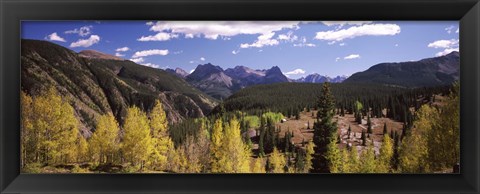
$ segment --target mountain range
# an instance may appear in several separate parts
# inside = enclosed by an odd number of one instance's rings
[[[56,44],[45,41],[23,39],[21,47],[21,89],[31,95],[38,94],[50,87],[55,87],[63,97],[69,101],[75,109],[75,113],[81,122],[81,128],[87,136],[94,127],[96,118],[100,115],[111,112],[121,124],[126,114],[127,108],[134,105],[146,111],[150,110],[157,99],[161,100],[170,123],[175,123],[187,118],[193,118],[202,117],[210,113],[220,101],[249,86],[291,82],[320,83],[324,82],[378,84],[386,86],[409,88],[447,85],[459,79],[460,71],[460,57],[457,51],[444,56],[424,59],[417,61],[394,63],[382,63],[375,65],[364,71],[356,73],[349,77],[345,76],[328,77],[316,73],[294,80],[284,75],[278,66],[274,66],[269,69],[256,70],[243,66],[224,69],[209,63],[200,65],[190,74],[180,68],[164,70],[145,66],[107,54],[92,50],[82,51],[78,53]]]
[[[282,73],[281,69],[277,65],[269,69],[256,70],[243,66],[238,66],[231,68],[223,69],[210,63],[198,65],[194,71],[190,74],[189,74],[184,70],[180,68],[172,69],[166,69],[166,71],[173,74],[186,79],[191,84],[202,91],[211,96],[218,99],[224,99],[241,89],[250,86],[262,84],[267,84],[291,82],[314,83],[332,82],[336,83],[340,83],[345,80],[348,76],[339,76],[332,78],[320,75],[315,73],[299,79],[290,79]]]

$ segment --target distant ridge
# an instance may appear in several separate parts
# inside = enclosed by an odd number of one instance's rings
[[[119,57],[103,53],[98,51],[92,50],[84,50],[78,53],[80,57],[91,58],[98,59],[102,59],[117,60],[121,61],[125,60]]]
[[[382,63],[372,66],[368,70],[354,74],[344,81],[346,83],[371,83],[396,86],[409,87],[426,87],[433,86],[448,85],[459,79],[460,73],[460,57],[459,52],[454,51],[447,55],[431,58],[423,59],[418,61],[394,63]]]

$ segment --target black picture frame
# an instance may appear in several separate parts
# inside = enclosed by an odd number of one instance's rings
[[[478,0],[300,0],[161,0],[156,1],[150,0],[119,0],[115,1],[101,0],[0,0],[0,19],[1,23],[0,52],[0,187],[0,193],[187,193],[387,193],[476,193],[480,192],[479,183],[479,147],[480,51],[480,4]],[[460,21],[461,91],[461,174],[350,174],[269,174],[265,175],[251,174],[118,174],[20,174],[19,127],[20,118],[19,109],[20,74],[20,24],[21,20],[456,20]]]

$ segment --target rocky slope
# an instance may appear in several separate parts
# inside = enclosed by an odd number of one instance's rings
[[[53,86],[59,91],[61,95],[68,99],[75,109],[76,115],[81,120],[81,128],[87,136],[93,127],[98,116],[109,112],[113,113],[119,122],[122,123],[128,107],[135,105],[147,112],[151,109],[156,99],[161,99],[169,122],[174,123],[189,117],[202,117],[213,109],[217,102],[207,95],[191,86],[184,80],[162,70],[139,65],[131,61],[114,59],[96,58],[97,55],[86,57],[82,54],[78,54],[71,50],[49,42],[34,40],[22,40],[21,65],[21,88],[31,95],[35,95],[49,87]]]

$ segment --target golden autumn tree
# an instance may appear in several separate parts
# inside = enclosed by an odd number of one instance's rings
[[[377,164],[375,158],[375,153],[372,145],[370,144],[362,151],[361,160],[360,159],[361,164],[360,169],[359,169],[361,173],[375,173],[377,169],[376,170]]]
[[[75,162],[78,156],[77,153],[79,148],[77,144],[79,140],[78,120],[75,117],[73,107],[64,99],[60,95],[54,87],[50,87],[44,92],[32,98],[27,93],[21,92],[21,140],[22,166],[28,163],[42,163],[48,165],[53,164]]]
[[[439,117],[439,113],[437,109],[428,105],[424,105],[416,112],[417,118],[414,122],[415,127],[411,130],[410,134],[406,134],[406,135],[401,144],[399,151],[399,167],[402,172],[415,173],[422,173],[430,171],[430,167],[428,161],[428,148],[429,150],[428,139],[429,139],[428,135],[432,129]]]
[[[108,113],[99,117],[95,131],[91,137],[89,141],[90,145],[90,151],[92,155],[92,159],[101,164],[106,163],[114,163],[114,159],[116,154],[118,154],[119,146],[119,129],[120,131],[119,125],[115,119],[112,113]]]
[[[274,147],[274,149],[269,158],[268,162],[268,166],[270,170],[270,172],[275,173],[283,173],[285,172],[284,168],[286,164],[286,160],[284,156],[280,153],[276,147]]]
[[[253,163],[251,172],[254,173],[266,173],[264,161],[265,160],[261,157],[260,157],[253,159],[252,162]]]
[[[169,135],[168,130],[168,122],[165,111],[164,112],[163,106],[160,100],[156,100],[153,108],[150,114],[150,126],[152,134],[152,138],[153,150],[151,157],[153,167],[158,169],[165,170],[167,166],[168,154],[168,150],[174,149],[174,145]]]
[[[33,101],[32,97],[25,93],[26,92],[21,91],[20,97],[21,103],[21,118],[20,116],[21,122],[21,157],[22,155],[21,164],[22,169],[26,165],[30,163],[37,162],[38,160],[38,150],[39,148],[38,133],[33,126],[34,125],[33,120],[33,111],[32,107]]]
[[[90,157],[89,156],[89,145],[86,138],[80,133],[78,133],[78,138],[76,142],[77,148],[77,154],[76,158],[77,162],[85,162],[89,161]]]
[[[249,146],[244,143],[242,139],[240,125],[236,118],[232,118],[229,123],[225,128],[225,134],[224,141],[221,149],[223,150],[224,154],[225,163],[223,164],[225,172],[238,173],[245,173],[250,172],[250,160],[251,152]]]
[[[127,114],[125,120],[123,128],[124,128],[124,133],[122,147],[122,151],[124,155],[126,160],[130,162],[132,166],[139,166],[141,171],[145,167],[143,166],[148,165],[148,161],[149,157],[152,153],[153,149],[152,140],[150,133],[150,128],[148,119],[145,113],[138,108],[134,106],[127,110]]]
[[[356,173],[360,171],[360,161],[358,155],[358,150],[356,146],[352,146],[349,151],[349,165],[348,172],[351,173]]]
[[[384,134],[383,141],[382,145],[379,151],[380,152],[378,158],[378,172],[383,173],[387,173],[392,171],[392,163],[391,163],[394,152],[393,141],[389,136],[388,134]]]
[[[42,158],[42,162],[46,164],[66,163],[74,161],[76,158],[76,154],[77,148],[75,143],[78,137],[78,121],[75,117],[73,107],[59,95],[55,88],[51,87],[44,93],[36,97],[33,102],[33,114],[34,122],[33,127],[37,132],[39,144],[39,151]]]
[[[221,150],[222,143],[224,135],[223,134],[223,126],[222,121],[221,119],[217,119],[214,124],[213,129],[212,127],[211,142],[210,146],[211,156],[211,172],[212,172],[216,173],[221,172],[222,166],[221,160],[223,156],[223,152]]]
[[[305,165],[304,173],[305,172],[309,172],[312,168],[313,170],[313,160],[312,162],[315,152],[315,145],[311,139],[307,144],[306,147]]]
[[[328,167],[330,172],[333,173],[337,173],[342,172],[343,167],[342,166],[343,164],[340,151],[338,147],[337,142],[338,141],[336,135],[333,135],[333,136],[327,146],[326,158],[328,161]]]

